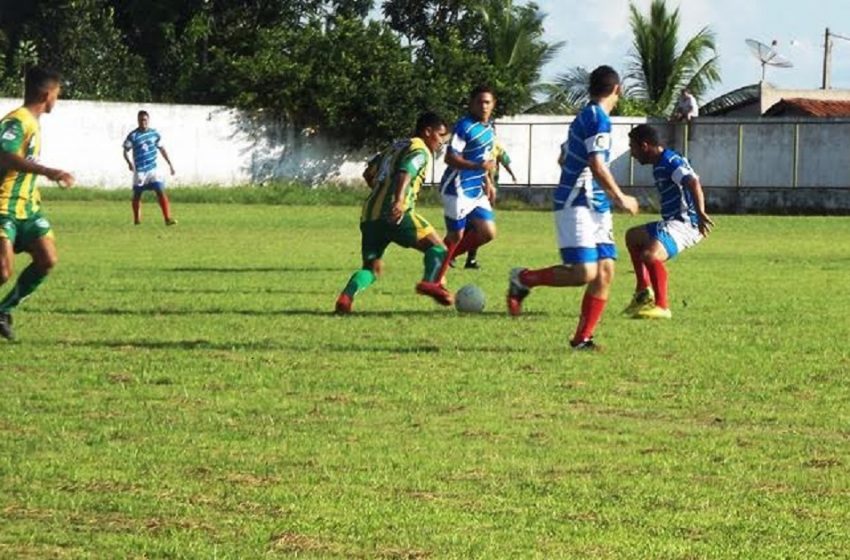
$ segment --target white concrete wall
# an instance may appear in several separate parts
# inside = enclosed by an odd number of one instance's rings
[[[314,183],[325,181],[359,182],[368,151],[344,149],[331,138],[307,134],[251,118],[227,107],[114,103],[60,100],[52,113],[42,116],[43,142],[42,163],[72,171],[81,185],[108,188],[128,188],[131,176],[122,157],[122,141],[135,126],[138,109],[150,111],[151,126],[159,130],[177,171],[169,184],[184,185],[216,184],[225,186],[261,182],[274,178],[298,179]],[[850,119],[762,119],[706,118],[696,120],[686,152],[707,187],[737,187],[755,187],[794,187],[795,151],[798,187],[850,187]],[[522,115],[497,121],[497,134],[514,160],[512,166],[520,185],[555,185],[560,172],[556,161],[572,117]],[[628,155],[628,131],[646,119],[614,117],[612,169],[620,185],[651,186],[651,169],[636,164]],[[686,151],[681,128],[659,122],[664,137],[680,151]],[[21,105],[16,99],[0,99],[0,115]],[[445,165],[439,159],[430,173],[433,180],[439,180]],[[743,148],[739,170],[739,133]],[[509,175],[503,174],[503,183],[510,185]]]

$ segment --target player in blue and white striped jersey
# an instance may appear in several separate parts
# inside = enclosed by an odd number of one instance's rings
[[[162,153],[163,157],[169,166],[171,175],[176,173],[165,148],[161,144],[161,136],[156,130],[149,127],[149,114],[145,111],[139,111],[137,117],[139,127],[129,133],[123,144],[124,152],[124,158],[128,165],[129,170],[133,173],[133,195],[132,204],[134,221],[137,225],[141,223],[141,198],[143,191],[152,190],[156,193],[166,225],[173,225],[177,223],[171,215],[169,200],[164,191],[165,185],[164,180],[157,171],[157,158],[158,152]],[[132,150],[133,160],[129,160],[128,153]]]
[[[554,196],[555,219],[562,264],[538,270],[515,268],[511,271],[507,299],[508,310],[511,315],[521,315],[523,300],[534,286],[586,286],[578,326],[570,344],[576,351],[597,349],[591,337],[608,301],[616,256],[611,209],[611,202],[632,214],[639,212],[637,200],[621,191],[608,167],[612,140],[609,115],[618,102],[621,88],[618,73],[609,66],[600,66],[591,73],[589,86],[590,102],[572,121],[559,160],[562,169],[560,182]]]
[[[455,257],[491,241],[496,235],[493,207],[496,193],[489,174],[498,166],[492,156],[495,138],[491,117],[496,104],[494,92],[490,87],[482,85],[474,88],[470,94],[469,112],[456,123],[445,157],[446,168],[440,185],[447,231],[445,242],[450,253],[438,277],[438,282],[442,281],[449,263]]]
[[[629,133],[631,155],[642,164],[653,165],[654,182],[660,196],[662,220],[631,228],[627,231],[626,240],[636,276],[636,290],[631,302],[624,312],[637,318],[661,318],[668,319],[672,317],[668,302],[668,276],[664,262],[674,257],[682,251],[700,242],[710,231],[714,223],[705,210],[704,196],[699,177],[686,159],[675,151],[662,145],[657,130],[646,124],[640,124]]]

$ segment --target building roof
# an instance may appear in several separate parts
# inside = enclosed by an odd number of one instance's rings
[[[760,84],[752,84],[729,92],[718,97],[700,107],[699,112],[700,116],[722,116],[746,106],[759,103],[761,95],[760,90]]]
[[[764,116],[797,116],[820,117],[850,117],[850,101],[844,100],[828,100],[797,98],[783,98],[772,106],[765,112]]]

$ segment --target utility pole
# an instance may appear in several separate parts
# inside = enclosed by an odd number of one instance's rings
[[[830,78],[831,76],[831,58],[833,43],[832,38],[841,39],[846,41],[850,41],[850,37],[839,35],[831,32],[828,27],[825,29],[824,44],[823,74],[822,83],[822,89],[827,90],[831,88]]]

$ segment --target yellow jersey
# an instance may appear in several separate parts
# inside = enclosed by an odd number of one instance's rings
[[[37,213],[40,207],[40,193],[36,185],[36,174],[0,167],[0,215],[12,216],[19,219],[26,219]],[[31,161],[37,161],[41,147],[41,138],[39,122],[26,107],[21,107],[4,116],[0,123],[0,151],[16,155]]]

